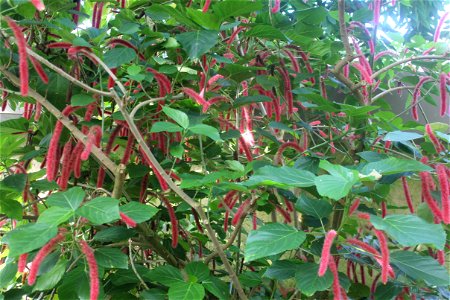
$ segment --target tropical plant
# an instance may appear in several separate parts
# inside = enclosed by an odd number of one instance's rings
[[[41,1],[9,0],[1,1],[0,56],[0,85],[2,108],[23,109],[23,117],[0,122],[0,217],[2,238],[0,276],[1,299],[244,299],[442,299],[449,296],[448,258],[449,208],[448,127],[449,48],[442,34],[448,16],[441,1],[404,0],[336,1],[316,0],[130,1]],[[432,121],[422,107],[433,104],[438,116]],[[403,108],[400,113],[393,113],[389,96]]]

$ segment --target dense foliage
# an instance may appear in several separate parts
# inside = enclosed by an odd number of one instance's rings
[[[0,198],[1,246],[0,287],[3,299],[155,299],[442,299],[450,296],[448,266],[450,208],[449,204],[448,131],[449,49],[443,35],[447,18],[441,1],[403,0],[335,1],[315,0],[131,1],[43,1],[6,0],[1,2],[0,55],[0,85],[2,108],[23,109],[23,117],[0,122]],[[432,105],[437,114],[430,120],[423,105]],[[392,112],[392,103],[401,106],[401,113]]]

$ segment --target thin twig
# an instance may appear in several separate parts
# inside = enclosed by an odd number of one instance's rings
[[[386,90],[378,94],[371,99],[371,101],[372,103],[381,98],[385,96],[386,95],[399,90],[409,89],[413,89],[416,87],[414,86],[399,86],[401,87],[397,87]]]
[[[149,290],[149,288],[146,284],[142,278],[139,273],[138,273],[133,261],[132,252],[132,241],[130,238],[128,241],[128,246],[129,254],[130,264],[134,273],[141,283],[146,290]]]
[[[141,102],[133,108],[131,112],[130,111],[130,116],[134,121],[134,117],[138,110],[142,107],[154,102],[156,102],[168,99],[171,100],[182,99],[184,96],[184,94],[180,93],[180,94],[170,97],[164,97],[152,98],[148,100]]]

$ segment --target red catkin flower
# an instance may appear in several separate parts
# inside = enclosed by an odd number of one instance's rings
[[[332,259],[330,253],[331,247],[333,243],[334,239],[337,234],[335,230],[331,230],[326,234],[322,250],[320,265],[319,267],[318,274],[320,277],[324,275],[326,271],[329,264],[329,260]]]
[[[132,228],[136,227],[137,223],[131,218],[122,212],[120,212],[120,217],[123,222],[129,227],[133,227]]]
[[[48,76],[47,75],[39,61],[38,61],[32,56],[28,56],[34,68],[38,74],[41,80],[46,84],[48,84],[49,80]]]
[[[370,220],[370,215],[367,213],[363,213],[361,212],[357,214],[357,217],[364,220]]]
[[[448,12],[446,12],[440,19],[437,26],[436,27],[434,35],[434,37],[433,41],[436,42],[438,41],[440,37],[441,29],[445,21],[449,15],[450,13]]]
[[[147,195],[147,190],[149,174],[147,174],[142,178],[141,185],[139,199],[140,203],[145,203],[145,202]]]
[[[373,5],[373,21],[375,26],[379,24],[380,13],[381,5],[382,0],[374,0]]]
[[[194,208],[191,208],[192,213],[194,218],[194,220],[196,224],[197,230],[201,233],[205,232],[204,231],[201,225],[198,214],[195,210]]]
[[[47,175],[47,180],[52,182],[55,178],[56,171],[58,164],[57,155],[59,138],[60,138],[63,129],[63,125],[62,123],[58,121],[55,126],[55,128],[51,139],[50,142],[47,155],[47,167],[46,171]]]
[[[442,250],[438,250],[437,253],[437,261],[438,261],[440,265],[445,266],[445,252]]]
[[[27,54],[26,50],[27,48],[27,44],[22,32],[22,29],[16,24],[14,20],[13,20],[5,15],[5,19],[8,25],[11,29],[16,39],[18,49],[19,57],[19,71],[21,95],[26,96],[28,95],[29,81],[29,74],[28,67]]]
[[[172,248],[176,248],[178,244],[178,221],[176,217],[174,209],[172,205],[167,198],[161,195],[160,194],[160,198],[166,207],[168,211],[171,224],[172,236]]]
[[[43,1],[39,0],[31,0],[31,2],[35,7],[38,11],[43,11],[45,9],[45,5],[44,5]]]
[[[86,161],[88,159],[92,149],[93,144],[94,145],[99,148],[102,136],[102,131],[100,126],[93,126],[89,131],[88,136],[88,140],[82,153],[81,152],[81,157],[80,157],[82,161]]]
[[[349,210],[348,214],[351,215],[356,211],[359,206],[360,203],[360,199],[358,197],[352,204],[349,209]]]
[[[294,142],[284,142],[279,148],[275,156],[274,160],[275,164],[279,164],[280,163],[282,159],[282,155],[285,149],[290,148],[292,148],[299,152],[303,152],[306,150],[301,147],[301,146]]]
[[[380,246],[381,252],[382,258],[381,256],[382,264],[381,263],[382,270],[382,276],[381,274],[383,284],[386,284],[388,280],[389,266],[389,251],[385,234],[382,231],[374,229],[375,233],[378,239]]]
[[[18,271],[19,273],[23,273],[25,269],[27,263],[28,253],[24,253],[19,256],[18,263]]]
[[[207,12],[211,3],[211,0],[206,0],[204,5],[202,9],[202,12],[205,13]]]
[[[120,131],[123,127],[123,126],[119,124],[111,133],[107,143],[107,145],[104,152],[107,156],[108,155],[110,154],[113,148],[113,144]],[[97,188],[101,188],[103,185],[104,180],[105,176],[105,170],[102,166],[99,170],[97,178],[97,185],[96,183]]]
[[[446,168],[443,164],[439,164],[436,166],[436,170],[440,187],[441,195],[442,217],[443,222],[446,224],[450,224],[450,214],[449,183],[449,179],[446,172]]]
[[[29,274],[28,279],[28,283],[30,286],[34,284],[35,283],[39,268],[41,264],[47,255],[51,252],[52,252],[58,243],[64,240],[66,231],[61,229],[59,233],[46,244],[42,247],[36,255],[32,263]]]
[[[291,51],[285,49],[284,48],[283,53],[284,51],[289,58],[291,62],[292,70],[293,68],[294,72],[298,73],[300,72],[300,68],[299,64],[297,60]]]
[[[274,0],[274,5],[271,10],[272,13],[277,13],[280,9],[280,2],[282,1],[278,0]]]
[[[292,221],[292,219],[290,213],[281,207],[282,206],[277,205],[276,207],[276,211],[282,215],[284,219],[284,222],[287,223],[291,223]]]
[[[430,184],[431,180],[431,176],[432,175],[427,172],[420,172],[419,174],[421,178],[422,186],[422,192],[423,198],[429,207],[432,212],[434,216],[436,221],[439,222],[443,219],[443,217],[439,207],[433,198],[431,194],[431,186]]]
[[[402,180],[403,191],[404,191],[406,201],[409,209],[412,214],[414,214],[414,207],[412,201],[410,190],[407,182],[406,177],[402,176],[401,180]]]
[[[203,107],[203,111],[205,111],[209,108],[210,104],[200,95],[193,90],[189,88],[182,88],[183,93],[184,93],[194,100],[200,105]]]
[[[381,202],[382,218],[384,218],[387,214],[387,205],[385,201],[383,201]]]
[[[239,207],[234,216],[232,220],[232,225],[235,227],[241,218],[245,209],[250,205],[251,201],[252,200],[248,199],[242,203]]]
[[[439,153],[445,151],[445,150],[444,146],[440,143],[438,139],[433,132],[433,131],[430,124],[426,124],[425,126],[425,130],[431,141],[437,153]]]
[[[418,119],[418,113],[417,106],[418,100],[420,96],[421,92],[421,88],[425,82],[426,82],[432,79],[430,76],[423,76],[425,77],[421,77],[419,81],[416,85],[413,92],[413,98],[411,106],[411,113],[413,118],[417,121]]]
[[[257,213],[258,212],[254,211],[252,217],[252,229],[255,230],[257,229]]]
[[[134,137],[130,131],[129,134],[127,141],[127,144],[121,160],[121,163],[126,165],[129,161],[133,150],[134,138]]]
[[[338,269],[335,261],[332,256],[328,256],[327,259],[327,263],[329,268],[333,275],[333,282],[332,286],[333,288],[334,300],[339,300],[343,299],[342,295],[341,294],[342,291],[339,280]],[[322,259],[324,258],[322,255]]]
[[[62,156],[62,167],[61,176],[59,179],[59,185],[61,190],[66,190],[69,177],[72,170],[71,160],[72,156],[71,154],[72,152],[72,142],[70,139],[65,145],[63,149]]]
[[[443,71],[440,75],[439,79],[440,99],[440,115],[441,117],[445,115],[445,114],[448,109],[447,105],[448,103],[448,95],[446,85],[447,73],[446,75]]]
[[[98,267],[94,254],[94,252],[91,247],[90,248],[86,241],[80,239],[79,244],[80,244],[82,253],[85,255],[86,259],[89,269],[90,293],[90,300],[97,300],[99,295],[99,288]]]

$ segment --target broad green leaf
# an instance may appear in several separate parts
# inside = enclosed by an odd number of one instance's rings
[[[349,181],[356,182],[358,178],[358,175],[356,171],[344,167],[340,165],[335,165],[325,160],[321,160],[319,164],[319,168],[326,170],[330,175],[338,177],[342,177],[348,180]]]
[[[1,122],[0,123],[0,134],[5,134],[22,133],[26,133],[28,130],[29,126],[29,122],[27,119],[23,118],[15,118],[17,119],[12,119]]]
[[[348,181],[341,177],[337,177],[330,175],[322,175],[315,178],[315,183],[317,190],[321,196],[328,197],[335,200],[338,200],[346,196],[350,191],[354,183]]]
[[[55,206],[49,208],[42,213],[39,217],[37,221],[37,223],[45,223],[50,225],[57,226],[65,222],[71,218],[74,214],[74,213],[71,209]]]
[[[168,293],[169,300],[200,300],[204,299],[205,293],[203,286],[201,284],[189,282],[177,282],[170,286]]]
[[[435,259],[429,256],[422,256],[416,253],[408,251],[396,251],[398,252],[391,253],[390,260],[393,265],[394,265],[407,275],[412,278],[416,280],[424,280],[427,284],[435,286],[448,286],[449,282],[449,275],[445,268],[438,263]]]
[[[226,0],[228,1],[216,2],[212,6],[214,13],[219,15],[222,20],[226,19],[233,16],[245,16],[255,11],[260,10],[262,6],[261,2],[257,1],[253,2],[254,1],[244,1]]]
[[[385,285],[380,282],[377,286],[376,289],[374,296],[374,299],[395,299],[395,296],[399,294],[402,290],[402,287],[391,282],[387,282]]]
[[[154,288],[150,288],[152,289],[142,291],[140,294],[140,298],[138,299],[147,300],[165,300],[166,298],[167,292],[164,291],[160,289]]]
[[[188,128],[191,132],[195,134],[204,135],[210,138],[215,141],[221,141],[220,135],[217,129],[214,127],[204,124],[198,124]]]
[[[374,170],[379,173],[383,175],[398,174],[396,173],[411,172],[431,171],[434,170],[430,167],[425,165],[420,162],[413,160],[402,159],[392,157],[375,162],[371,162],[364,166],[363,171],[364,174],[370,174]]]
[[[152,206],[143,204],[135,201],[133,201],[119,207],[120,211],[122,212],[131,218],[137,223],[141,223],[145,221],[150,220],[159,210],[156,208]]]
[[[186,113],[182,112],[182,111],[171,108],[167,106],[164,106],[163,109],[162,109],[165,114],[176,122],[182,127],[186,129],[189,125],[189,118]]]
[[[176,38],[186,52],[190,58],[197,58],[204,54],[212,48],[218,41],[218,31],[202,30],[197,30],[199,31],[187,32],[176,35]]]
[[[201,262],[191,262],[185,266],[185,270],[188,275],[191,275],[196,277],[198,282],[201,282],[208,279],[210,276],[210,272],[208,266]]]
[[[261,258],[281,253],[285,251],[298,248],[304,241],[306,237],[305,233],[285,224],[277,223],[274,223],[263,226],[256,230],[251,231],[247,239],[244,255],[246,263]]]
[[[46,201],[47,204],[51,206],[56,206],[70,209],[74,211],[79,207],[83,200],[85,196],[84,190],[80,187],[73,187],[64,192],[60,192],[50,195]]]
[[[136,275],[136,274],[132,268],[128,268],[130,269],[119,269],[110,277],[112,282],[115,286],[119,286],[128,284],[132,283],[134,284],[139,282],[139,278]],[[135,264],[136,272],[140,275],[142,279],[148,282],[152,281],[154,280],[151,280],[146,277],[151,271],[147,268],[141,265],[137,264]]]
[[[272,40],[281,40],[286,41],[286,36],[280,31],[274,27],[269,25],[257,25],[255,26],[245,33],[245,36],[250,37],[264,38]]]
[[[255,76],[257,70],[261,70],[261,68],[257,67],[243,66],[239,64],[226,64],[224,68],[219,69],[219,74],[223,75],[224,77],[229,78],[237,82],[240,82]]]
[[[72,106],[85,106],[95,101],[95,99],[89,94],[76,94],[72,96],[70,101]]]
[[[38,278],[35,285],[34,286],[33,291],[42,291],[51,289],[55,287],[62,278],[66,272],[67,260],[63,258],[61,258],[53,268],[49,271],[38,277]]]
[[[25,174],[11,174],[13,175],[6,176],[0,183],[0,189],[4,189],[12,191],[22,192],[25,187],[27,179],[27,175]]]
[[[146,278],[152,281],[155,281],[169,287],[177,283],[184,282],[183,277],[179,269],[176,268],[170,265],[164,265],[151,270],[146,274]]]
[[[169,122],[165,122],[161,121],[163,122],[155,122],[152,126],[150,132],[156,132],[154,133],[161,132],[179,132],[183,130],[183,128],[173,123]]]
[[[239,275],[239,281],[244,287],[248,287],[251,288],[259,286],[262,282],[262,279],[260,274],[256,272],[246,271],[245,271]]]
[[[284,167],[264,166],[266,167],[259,168],[247,181],[243,182],[244,185],[249,186],[256,186],[261,185],[281,187],[309,187],[314,185],[315,174],[307,171],[285,166]]]
[[[317,275],[319,267],[319,265],[312,263],[304,263],[306,264],[301,264],[295,274],[296,283],[296,287],[304,294],[310,297],[317,291],[323,291],[328,289],[332,284],[333,280],[333,276],[331,272],[327,270],[324,276],[320,277]]]
[[[422,137],[424,136],[415,132],[395,131],[387,133],[383,139],[384,141],[401,142],[417,139]]]
[[[185,150],[183,146],[181,145],[175,145],[170,147],[170,154],[177,158],[182,158]]]
[[[226,300],[230,299],[229,291],[228,286],[227,284],[218,278],[214,277],[215,276],[210,276],[208,280],[203,281],[202,284],[207,291],[208,291],[221,300]]]
[[[5,234],[1,242],[8,244],[10,250],[9,255],[13,257],[21,254],[26,253],[39,248],[46,244],[47,242],[57,234],[57,228],[58,227],[43,223],[31,223],[19,226],[15,229]]]
[[[89,295],[90,291],[88,274],[83,266],[79,266],[73,270],[66,273],[63,277],[62,283],[58,286],[57,290],[58,298],[61,299],[89,299]],[[100,285],[101,290],[103,285]],[[99,299],[102,299],[100,295]]]
[[[206,13],[203,12],[189,7],[189,8],[186,9],[187,15],[195,22],[201,26],[206,29],[213,30],[219,30],[220,26],[220,22],[219,18],[216,14]]]
[[[98,225],[111,222],[120,219],[119,211],[118,200],[113,198],[107,197],[98,197],[88,202],[76,210],[77,215],[84,217],[94,224]]]
[[[331,204],[324,200],[320,199],[314,199],[303,194],[298,198],[298,199],[295,205],[296,209],[302,213],[320,219],[328,217],[331,212],[333,208]]]
[[[99,266],[106,268],[128,269],[128,256],[121,251],[120,249],[116,248],[100,248],[95,250],[95,258]]]
[[[443,227],[439,224],[435,224],[429,223],[422,219],[414,215],[389,215],[383,218],[373,215],[371,215],[370,221],[376,229],[385,231],[403,246],[415,246],[421,244],[432,244],[437,248],[442,250],[444,247],[446,239],[446,235]]]
[[[40,180],[34,181],[30,183],[31,188],[36,190],[43,191],[48,191],[55,190],[59,188],[59,185],[54,181],[52,181],[50,182],[45,179]]]
[[[103,58],[103,60],[109,68],[116,68],[122,65],[126,64],[130,62],[137,57],[136,53],[133,49],[125,47],[115,47],[115,48],[108,50],[105,54]]]
[[[132,229],[129,229],[125,227],[115,226],[116,227],[112,227],[104,229],[96,233],[93,238],[94,240],[102,242],[117,242],[121,241],[126,240],[136,234],[136,231]]]
[[[271,102],[272,100],[270,97],[262,95],[255,95],[253,96],[244,96],[236,98],[234,102],[233,103],[233,107],[237,107],[253,103],[262,102]]]
[[[1,270],[0,271],[0,289],[7,287],[14,278],[17,273],[17,264],[14,262],[10,262],[3,265]]]
[[[8,217],[13,219],[20,220],[22,219],[23,211],[22,205],[17,201],[10,199],[7,198],[0,200],[0,213],[4,214]],[[2,191],[3,196],[5,196],[6,195],[4,191]],[[10,194],[15,194],[11,192]]]
[[[295,276],[297,270],[298,270],[302,267],[302,263],[301,263],[297,260],[278,260],[273,262],[271,266],[269,266],[263,276],[272,279],[281,280],[285,280],[291,278]]]

